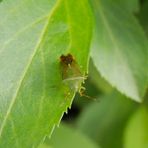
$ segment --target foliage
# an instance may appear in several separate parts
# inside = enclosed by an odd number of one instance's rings
[[[0,99],[0,147],[10,148],[47,147],[69,147],[76,146],[111,148],[126,148],[135,147],[146,148],[148,137],[147,119],[148,117],[147,107],[148,65],[148,23],[147,19],[148,7],[148,1],[132,0],[58,0],[12,0],[1,0],[0,3]],[[81,112],[75,117],[71,116],[72,120],[67,120],[71,123],[71,129],[67,124],[61,125],[61,129],[55,131],[51,140],[49,138],[54,130],[55,126],[59,125],[64,113],[71,107],[74,96],[78,92],[85,98],[76,95],[73,105]],[[61,55],[68,55],[72,55],[71,59],[67,61],[67,68],[62,69],[60,59]],[[68,69],[69,79],[66,79],[69,85],[63,84],[62,73]],[[85,83],[81,82],[87,78],[88,73],[88,78]],[[77,128],[76,134],[72,128]],[[78,70],[79,76],[74,74]],[[76,89],[71,88],[72,84]],[[137,135],[135,135],[136,128],[137,130]],[[73,111],[73,107],[69,114]],[[86,89],[84,93],[84,86]]]

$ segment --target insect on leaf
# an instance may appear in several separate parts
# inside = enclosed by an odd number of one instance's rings
[[[81,85],[85,78],[80,71],[79,67],[74,58],[71,54],[67,54],[65,57],[65,55],[61,55],[60,60],[61,69],[62,77],[63,82],[69,86],[71,90],[75,91],[79,91],[81,89]]]

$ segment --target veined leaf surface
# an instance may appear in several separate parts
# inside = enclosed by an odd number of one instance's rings
[[[87,0],[80,1],[76,0],[35,0],[7,0],[0,3],[0,61],[0,147],[10,148],[11,147],[15,148],[16,147],[22,148],[35,147],[43,140],[45,136],[50,134],[55,125],[58,124],[63,114],[71,104],[74,92],[69,93],[69,88],[63,86],[59,64],[59,58],[61,54],[70,53],[76,58],[77,62],[80,66],[83,74],[87,71],[88,53],[91,31],[91,14]]]

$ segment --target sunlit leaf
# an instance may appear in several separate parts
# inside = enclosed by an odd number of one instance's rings
[[[0,4],[0,84],[0,147],[11,148],[17,147],[21,148],[36,147],[43,140],[45,136],[51,133],[55,125],[59,123],[63,113],[71,104],[74,93],[69,93],[69,88],[64,86],[62,79],[60,68],[60,56],[63,54],[71,53],[75,58],[80,67],[83,74],[87,71],[88,55],[89,45],[91,34],[91,22],[90,9],[87,0],[80,1],[76,0],[38,0],[34,1],[26,0],[3,0]],[[81,57],[83,54],[83,61]]]

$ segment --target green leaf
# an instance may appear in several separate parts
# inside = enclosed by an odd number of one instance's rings
[[[135,102],[126,98],[126,97],[115,91],[113,93],[99,98],[100,102],[98,103],[95,102],[86,107],[85,109],[80,115],[77,121],[77,125],[80,130],[86,135],[97,142],[101,147],[106,148],[122,148],[123,143],[122,142],[123,135],[123,131],[127,122],[129,117],[135,110],[137,106]]]
[[[125,144],[124,148],[148,148],[148,111],[146,107],[141,107],[133,116],[129,122],[126,128],[125,135]]]
[[[51,138],[52,139],[46,139],[46,144],[49,143],[47,144],[54,148],[77,148],[75,147],[80,148],[84,147],[87,148],[98,148],[97,144],[95,143],[86,136],[79,131],[74,129],[73,129],[67,125],[63,124],[61,124],[59,128],[56,129]]]
[[[122,8],[115,4],[101,0],[93,0],[92,3],[95,10],[96,20],[96,28],[94,38],[92,45],[92,50],[91,54],[92,54],[93,61],[97,69],[101,74],[111,85],[115,87],[121,92],[132,99],[139,102],[142,101],[142,97],[144,96],[145,92],[148,82],[148,66],[147,68],[148,62],[148,43],[143,31],[134,17],[130,13],[124,12]]]
[[[60,67],[59,69],[60,62],[59,57],[63,54],[71,53],[74,57],[80,67],[83,74],[87,71],[88,56],[91,33],[91,12],[87,0],[80,1],[76,0],[38,0],[34,1],[26,0],[7,0],[0,3],[0,29],[1,27],[0,36],[0,71],[0,147],[10,148],[11,147],[15,148],[20,147],[22,148],[35,147],[43,140],[45,136],[50,134],[56,124],[58,124],[63,114],[71,104],[73,98],[74,92],[64,85],[62,81]]]

